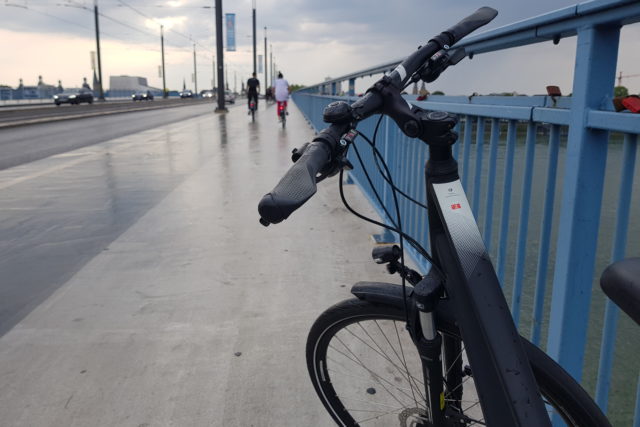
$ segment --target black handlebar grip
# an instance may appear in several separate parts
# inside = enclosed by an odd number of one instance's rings
[[[498,15],[498,11],[489,7],[483,7],[445,31],[447,33],[451,36],[452,40],[450,44],[453,45],[467,35],[490,22]]]
[[[316,184],[316,175],[330,161],[330,150],[326,143],[319,141],[315,141],[310,144],[303,154],[286,173],[273,190],[262,198],[258,206],[258,210],[261,217],[260,221],[263,225],[276,224],[288,218],[290,214],[304,204],[308,199],[314,195],[317,189]]]

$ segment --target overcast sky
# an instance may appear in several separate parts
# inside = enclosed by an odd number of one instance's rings
[[[487,5],[499,9],[499,15],[486,29],[495,28],[570,5],[576,1],[562,0],[515,1],[511,0],[399,0],[395,1],[367,0],[257,0],[258,54],[263,54],[265,25],[277,67],[291,83],[310,84],[406,56],[419,45],[481,6]],[[181,90],[184,80],[188,88],[193,88],[193,39],[197,46],[198,89],[211,88],[214,42],[214,17],[213,0],[99,0],[101,38],[103,77],[107,85],[110,75],[135,75],[147,77],[151,86],[162,87],[157,67],[161,64],[159,22],[164,24],[167,87]],[[0,8],[0,84],[17,85],[20,77],[27,84],[35,84],[40,74],[47,83],[56,84],[60,79],[65,87],[80,86],[83,77],[92,78],[90,51],[96,50],[92,0],[6,0]],[[571,92],[575,38],[563,39],[558,46],[547,43],[476,56],[447,71],[430,89],[452,94],[484,93],[510,91],[529,94],[543,93],[547,84],[559,85],[565,94]],[[230,86],[240,88],[240,82],[247,79],[252,69],[251,0],[223,0],[223,13],[236,13],[237,52],[225,52]],[[625,74],[640,74],[640,26],[636,24],[623,29],[618,68]],[[622,83],[636,93],[640,92],[640,77],[630,77]],[[358,80],[357,90],[363,90],[370,80]]]

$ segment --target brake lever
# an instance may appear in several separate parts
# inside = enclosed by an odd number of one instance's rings
[[[467,55],[463,47],[452,51],[448,51],[443,49],[434,54],[425,64],[416,71],[412,77],[411,82],[414,83],[420,80],[430,83],[436,80],[440,75],[444,71],[450,66],[455,65],[461,61]]]
[[[462,47],[451,53],[443,49],[436,53],[429,59],[420,73],[420,79],[428,83],[435,81],[449,66],[454,65],[461,61],[466,55],[466,53]]]
[[[298,148],[294,148],[292,151],[291,159],[293,163],[297,162],[297,161],[304,153],[311,143],[307,142],[302,145],[302,146]]]
[[[353,170],[353,165],[347,158],[348,147],[354,141],[358,134],[358,132],[354,129],[352,129],[343,135],[338,144],[336,152],[332,155],[332,161],[320,173],[316,178],[316,184],[327,178],[334,176],[343,169],[349,170]],[[291,159],[294,164],[301,157],[310,145],[310,143],[306,141],[301,147],[292,149]]]
[[[354,129],[352,129],[343,135],[339,142],[337,151],[332,160],[326,168],[317,178],[315,182],[320,182],[326,178],[334,176],[342,170],[353,170],[353,164],[347,159],[348,149],[358,135],[358,132]]]

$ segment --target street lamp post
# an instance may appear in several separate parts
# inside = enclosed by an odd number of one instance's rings
[[[194,42],[193,47],[193,51],[194,71],[194,85],[195,91],[194,89],[195,94],[196,98],[198,93],[197,80],[197,76],[196,57],[196,46]]]
[[[271,80],[273,81],[274,79],[273,59],[273,49],[271,43],[270,45],[270,64]],[[270,87],[272,82],[269,82]]]
[[[264,30],[265,30],[264,45],[264,71],[265,77],[264,84],[265,96],[266,96],[269,84],[268,84],[267,53],[267,28],[265,25]]]
[[[216,112],[226,112],[224,94],[224,71],[223,48],[222,14],[222,0],[215,0],[216,33],[216,44],[217,66],[217,73],[218,83],[217,94],[218,102]]]
[[[97,53],[98,69],[99,91],[99,100],[103,101],[105,100],[104,95],[101,65],[101,55],[99,33],[98,5],[97,0],[94,0],[94,6],[95,28],[96,35]]]
[[[167,98],[168,96],[166,84],[165,62],[164,47],[163,25],[160,26],[161,32],[161,46],[162,68],[163,90],[163,98]]]
[[[253,28],[253,73],[257,73],[256,46],[256,0],[253,0],[252,5]]]

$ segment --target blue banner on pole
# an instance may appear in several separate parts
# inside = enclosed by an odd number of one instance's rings
[[[226,13],[225,16],[227,35],[227,51],[236,51],[235,30],[235,13]]]

